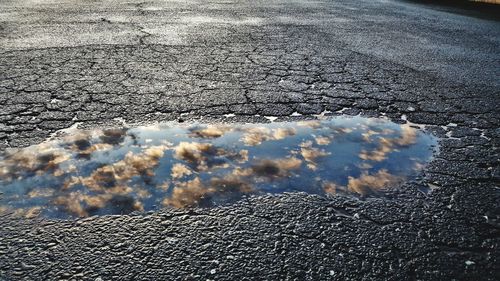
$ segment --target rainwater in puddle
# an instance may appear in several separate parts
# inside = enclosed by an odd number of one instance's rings
[[[402,182],[415,177],[431,158],[437,144],[436,138],[412,127],[393,123],[383,119],[356,117],[352,118],[338,117],[319,121],[284,122],[265,124],[189,124],[166,123],[153,126],[86,131],[76,129],[59,138],[26,148],[9,150],[0,155],[0,212],[12,212],[27,217],[43,216],[53,218],[85,217],[94,215],[125,214],[130,212],[156,210],[166,206],[181,208],[194,206],[208,207],[231,203],[249,195],[301,191],[316,194],[351,194],[355,196],[381,196],[384,191],[398,186]]]

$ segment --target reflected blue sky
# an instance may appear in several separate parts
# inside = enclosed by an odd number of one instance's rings
[[[86,131],[74,130],[61,138],[26,148],[6,151],[0,160],[0,212],[12,211],[26,217],[44,216],[54,218],[80,217],[154,210],[164,207],[184,208],[193,206],[206,207],[228,204],[248,195],[300,191],[316,194],[350,194],[354,196],[381,196],[384,191],[398,186],[404,181],[416,176],[431,158],[437,144],[437,139],[407,125],[396,124],[383,119],[355,117],[351,118],[338,117],[325,120],[319,120],[262,124],[180,124],[168,123],[142,127]]]

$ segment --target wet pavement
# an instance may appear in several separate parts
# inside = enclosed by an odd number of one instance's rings
[[[9,149],[0,160],[0,210],[31,218],[39,215],[52,218],[85,217],[90,215],[127,214],[136,211],[149,211],[168,206],[178,208],[226,205],[247,196],[301,191],[314,194],[347,194],[359,196],[383,196],[384,191],[399,187],[403,182],[416,177],[430,160],[437,143],[436,139],[407,125],[399,125],[383,119],[338,117],[326,120],[256,124],[191,125],[165,124],[135,128],[122,128],[90,131],[74,130],[60,138],[22,149]]]
[[[0,8],[0,145],[3,163],[2,186],[29,185],[30,179],[46,184],[27,198],[32,190],[23,190],[15,202],[8,191],[0,191],[1,205],[7,200],[17,206],[0,214],[0,280],[240,280],[266,279],[274,280],[499,280],[500,231],[498,75],[499,49],[499,22],[452,9],[399,1],[134,1],[118,4],[114,1],[2,1]],[[272,182],[282,187],[281,176],[302,189],[292,192],[247,194],[220,204],[205,203],[206,194],[193,201],[171,201],[177,186],[172,182],[162,196],[161,207],[147,202],[148,193],[136,189],[128,195],[143,195],[140,206],[121,194],[119,180],[146,186],[159,175],[149,173],[162,166],[161,158],[173,165],[159,174],[161,180],[180,175],[177,191],[192,187],[200,193],[215,191],[209,177],[223,178],[224,164],[240,166],[239,172],[271,173]],[[327,146],[323,135],[298,130],[290,137],[289,150],[284,146],[274,147],[277,126],[293,123],[357,116],[385,119],[396,130],[390,141],[381,146],[382,136],[366,132],[374,143],[343,141],[337,136]],[[225,156],[215,153],[215,162],[195,144],[175,158],[174,149],[181,141],[174,138],[164,145],[136,130],[176,120],[186,143],[223,146]],[[207,129],[217,124],[219,129],[241,124],[266,128],[270,131],[247,138],[273,150],[265,155],[245,143],[239,134],[234,149],[217,142],[229,137]],[[296,174],[333,176],[321,170],[327,162],[330,170],[343,165],[334,158],[344,151],[352,169],[327,180],[335,184],[292,178]],[[425,165],[403,180],[392,177],[406,167],[412,149]],[[45,193],[51,182],[60,183],[58,176],[68,180],[68,193],[77,192],[74,197]],[[411,128],[425,141],[402,147],[398,140],[405,128]],[[349,188],[349,176],[359,187],[368,181],[375,188],[377,176],[383,180],[379,190]],[[126,152],[134,129],[144,143]],[[228,188],[257,188],[270,185],[242,181]],[[71,132],[90,133],[89,140],[74,139],[65,145]],[[108,150],[117,152],[115,160],[95,161]],[[67,211],[80,202],[84,218]],[[93,173],[106,187],[101,192],[89,188],[102,186],[89,178]],[[68,154],[39,154],[55,147]],[[16,149],[31,156],[15,162]],[[436,137],[440,151],[428,155]],[[349,150],[334,146],[336,142],[353,145]],[[283,171],[278,164],[296,168],[301,160],[300,168]],[[83,175],[74,176],[77,167],[85,167]],[[151,147],[167,146],[162,154]],[[96,206],[125,206],[115,210]],[[314,186],[321,186],[320,192],[310,192]],[[314,153],[325,154],[313,159]]]

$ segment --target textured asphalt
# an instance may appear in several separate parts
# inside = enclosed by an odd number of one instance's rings
[[[420,124],[440,138],[440,152],[417,180],[404,184],[387,199],[334,196],[327,198],[299,193],[246,199],[234,205],[211,209],[163,210],[153,213],[124,216],[106,216],[67,221],[40,219],[24,220],[10,214],[0,214],[0,280],[405,280],[500,280],[499,104],[500,22],[453,9],[398,1],[227,1],[88,1],[54,0],[39,1],[1,0],[0,5],[0,150],[39,143],[56,131],[73,126],[87,127],[119,125],[124,122],[139,124],[170,120],[217,122],[267,122],[263,116],[278,116],[280,120],[291,119],[295,111],[308,118],[325,111],[345,115],[385,116],[394,121]]]

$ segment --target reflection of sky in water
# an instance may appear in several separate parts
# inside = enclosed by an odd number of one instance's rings
[[[276,193],[295,191],[303,191],[316,194],[343,193],[359,196],[376,196],[415,175],[431,157],[436,143],[436,139],[406,125],[400,125],[381,119],[354,117],[356,118],[329,118],[329,120],[237,125],[181,125],[168,123],[149,127],[88,131],[75,131],[61,138],[24,149],[8,151],[0,159],[0,211],[13,211],[28,217],[38,216],[59,217],[116,214],[159,209],[163,206],[181,207],[196,206],[205,207],[229,203],[249,194]]]

